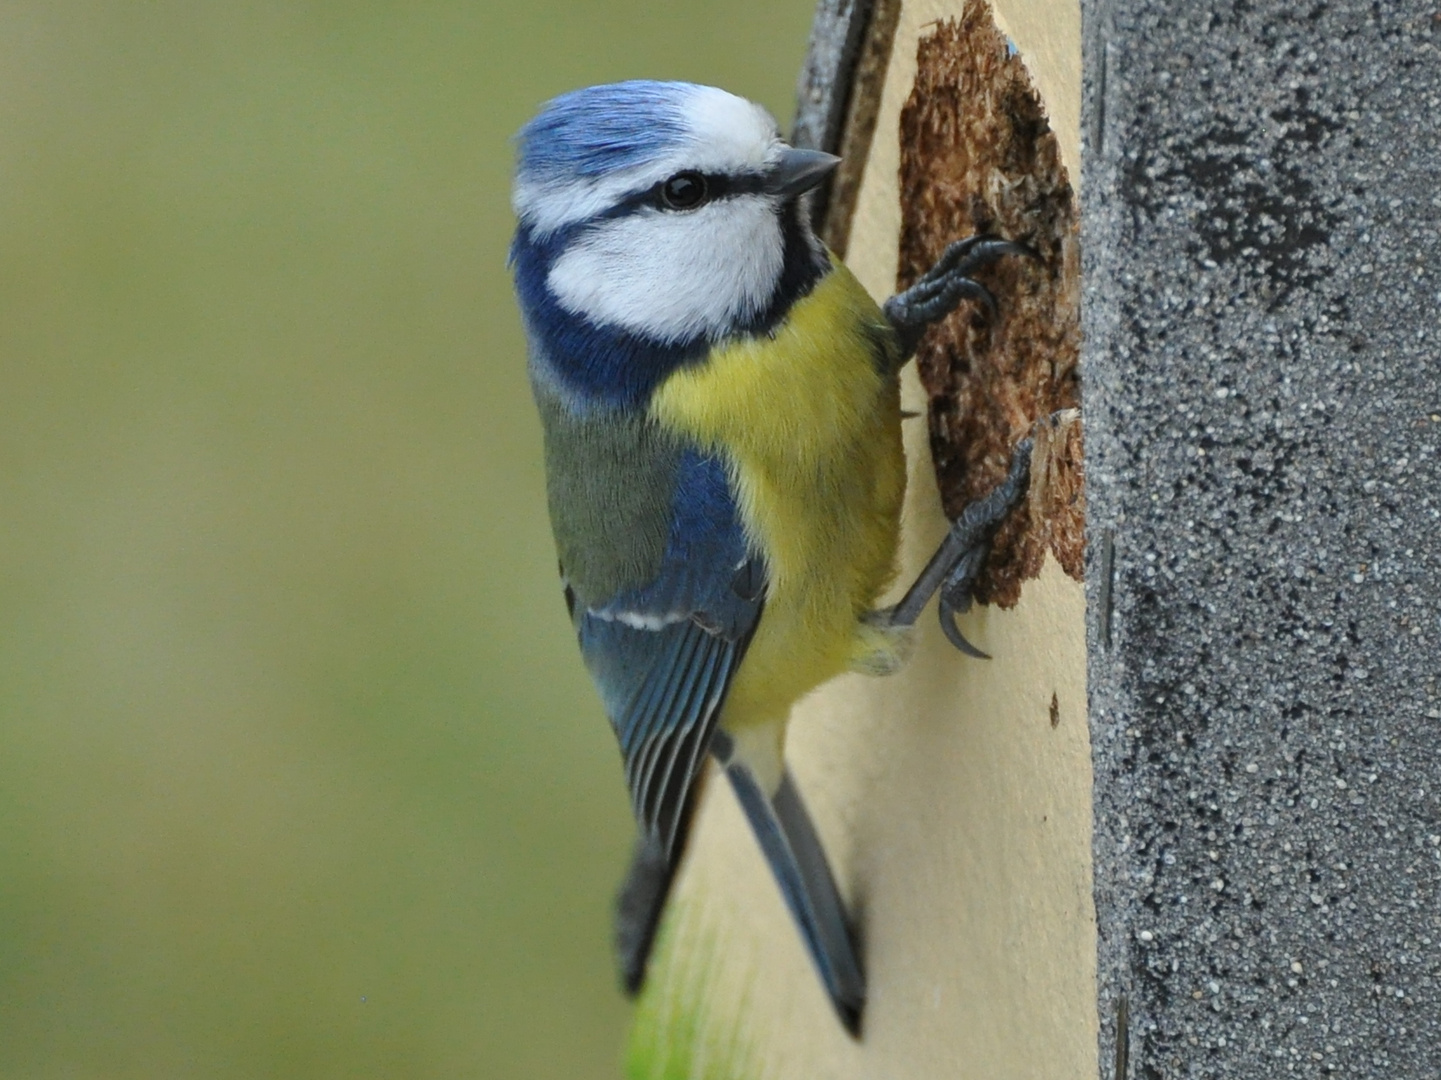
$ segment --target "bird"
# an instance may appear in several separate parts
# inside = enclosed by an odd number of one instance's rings
[[[1031,254],[1025,245],[985,234],[956,241],[914,286],[879,305],[818,238],[809,219],[809,194],[840,162],[830,153],[788,145],[765,108],[719,88],[683,82],[634,80],[579,89],[551,99],[518,131],[512,197],[516,227],[508,258],[527,343],[527,369],[543,432],[547,498],[566,606],[586,665],[617,738],[638,832],[635,859],[618,903],[617,934],[624,985],[635,993],[687,835],[709,755],[727,776],[840,1020],[858,1034],[867,990],[852,927],[820,840],[783,756],[790,706],[813,688],[846,671],[890,674],[909,656],[916,618],[937,591],[947,637],[974,653],[955,626],[996,526],[1022,498],[1029,464],[1029,440],[1017,445],[1007,480],[961,515],[920,578],[896,606],[877,607],[895,576],[905,475],[898,373],[928,326],[968,298],[995,312],[995,299],[971,274],[1004,256]]]

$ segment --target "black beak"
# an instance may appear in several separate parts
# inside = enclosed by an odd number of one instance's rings
[[[831,154],[814,150],[786,148],[777,162],[768,169],[762,188],[766,193],[787,198],[798,195],[815,187],[840,163],[841,158]]]

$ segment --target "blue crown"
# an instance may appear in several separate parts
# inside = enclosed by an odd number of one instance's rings
[[[689,129],[682,111],[692,83],[635,80],[580,89],[554,98],[515,136],[518,146],[517,175],[528,181],[599,176],[644,164],[665,155],[686,138]]]

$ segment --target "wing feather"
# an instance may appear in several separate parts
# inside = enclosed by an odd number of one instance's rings
[[[621,748],[634,811],[643,830],[659,839],[668,855],[674,851],[690,790],[695,783],[727,691],[752,636],[764,602],[765,567],[760,557],[749,551],[725,470],[718,460],[690,450],[679,461],[668,543],[658,571],[644,586],[622,590],[600,602],[575,610],[582,652],[601,694]]]
[[[644,721],[645,731],[639,738],[638,751],[629,762],[628,779],[638,802],[635,810],[640,817],[649,819],[653,813],[648,796],[656,763],[665,751],[667,741],[678,737],[685,727],[690,695],[694,693],[692,666],[699,642],[695,633],[683,632],[677,635],[678,646],[672,664],[655,667],[653,677],[663,691],[658,704]]]
[[[698,736],[705,734],[704,715],[713,697],[714,677],[722,649],[698,648],[692,653],[690,668],[685,677],[683,694],[684,708],[678,709],[667,729],[654,735],[655,750],[639,785],[647,802],[645,807],[646,819],[656,821],[663,831],[674,818],[674,805],[688,786],[691,777],[685,766]],[[668,847],[671,838],[666,837]]]

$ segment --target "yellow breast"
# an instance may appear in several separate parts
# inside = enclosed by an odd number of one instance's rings
[[[730,467],[744,527],[769,567],[769,591],[760,624],[731,690],[721,722],[728,729],[783,720],[796,698],[847,668],[857,658],[859,618],[872,608],[893,575],[905,478],[894,335],[875,303],[845,267],[838,263],[810,294],[795,305],[773,335],[737,341],[716,349],[705,362],[672,375],[654,394],[650,412],[658,422],[726,459]]]

